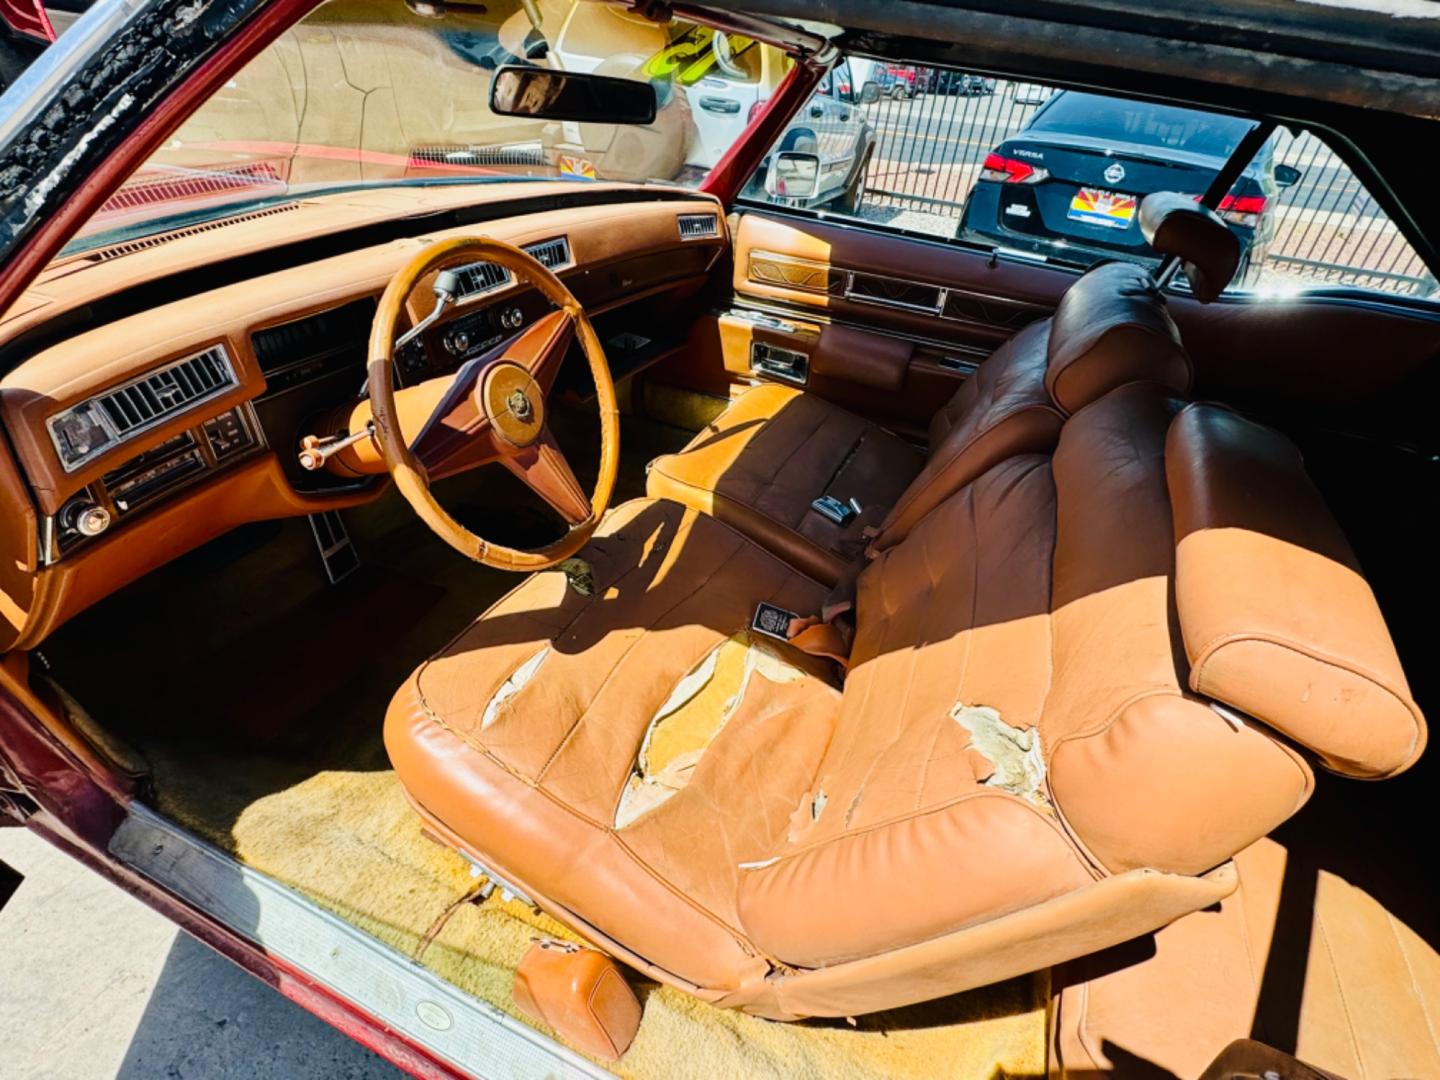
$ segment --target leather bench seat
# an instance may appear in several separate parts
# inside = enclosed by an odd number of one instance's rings
[[[878,549],[894,544],[945,498],[1008,456],[1052,450],[1066,417],[1115,387],[1137,379],[1159,380],[1184,395],[1190,388],[1191,368],[1159,289],[1145,270],[1129,263],[1108,263],[1088,271],[1067,290],[1054,316],[1026,327],[988,358],[931,420],[926,454],[877,425],[796,388],[764,383],[744,393],[681,452],[656,459],[650,469],[646,493],[692,507],[732,525],[821,582],[834,583],[859,556],[872,536]],[[860,513],[841,526],[811,506],[825,494],[860,506]]]
[[[1162,384],[1128,382],[1067,419],[1052,454],[1014,454],[955,491],[858,574],[849,674],[748,628],[760,601],[802,614],[818,610],[824,588],[724,523],[671,501],[635,501],[613,511],[584,552],[595,585],[583,596],[558,571],[533,575],[418,670],[399,691],[386,718],[385,743],[401,782],[428,825],[610,953],[652,976],[715,1002],[779,1018],[855,1015],[954,993],[1104,949],[1215,903],[1236,887],[1232,857],[1298,810],[1313,789],[1312,762],[1365,778],[1395,774],[1418,756],[1426,734],[1374,598],[1292,444],[1216,405],[1188,405]]]

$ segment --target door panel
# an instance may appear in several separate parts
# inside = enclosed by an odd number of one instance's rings
[[[975,347],[987,353],[1030,321],[1047,316],[1076,274],[1069,270],[990,259],[984,253],[945,244],[896,236],[856,227],[745,212],[735,234],[733,290],[738,298],[810,309],[870,328],[915,336],[939,343]]]
[[[809,366],[805,389],[903,431],[921,432],[937,408],[951,397],[972,367],[1025,324],[1049,314],[1078,273],[1075,269],[989,258],[984,252],[847,225],[745,210],[734,227],[733,308],[742,318],[709,316],[696,327],[687,358],[658,377],[718,395],[765,376],[751,364],[755,340],[806,354]],[[1440,390],[1440,316],[1418,307],[1334,295],[1228,296],[1208,306],[1175,292],[1167,300],[1196,369],[1195,396],[1223,401],[1293,433],[1311,427],[1434,451],[1433,401]],[[859,329],[832,355],[817,355],[824,329],[830,325]],[[901,350],[908,358],[901,382],[878,376]],[[767,314],[783,327],[746,321]]]

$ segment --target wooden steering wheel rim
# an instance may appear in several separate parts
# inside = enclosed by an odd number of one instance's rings
[[[609,505],[618,471],[619,420],[614,385],[599,339],[579,302],[554,273],[519,248],[487,237],[460,237],[429,244],[394,275],[381,298],[371,332],[367,373],[375,433],[388,470],[398,489],[423,521],[447,544],[475,561],[504,570],[528,572],[552,567],[574,554],[587,542]],[[515,549],[483,539],[456,521],[433,497],[425,470],[400,433],[393,384],[394,344],[398,320],[406,300],[422,278],[449,263],[481,261],[496,263],[534,286],[573,321],[597,391],[601,433],[600,473],[590,499],[591,515],[553,543],[537,550]]]

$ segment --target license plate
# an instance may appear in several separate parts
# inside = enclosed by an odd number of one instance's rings
[[[1134,218],[1138,203],[1138,196],[1112,192],[1093,188],[1082,188],[1073,196],[1068,213],[1069,219],[1112,228],[1127,228]]]

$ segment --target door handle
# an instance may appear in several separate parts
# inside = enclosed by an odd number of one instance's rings
[[[714,97],[702,97],[699,103],[702,109],[708,112],[726,115],[733,115],[740,113],[740,103],[732,100]]]

